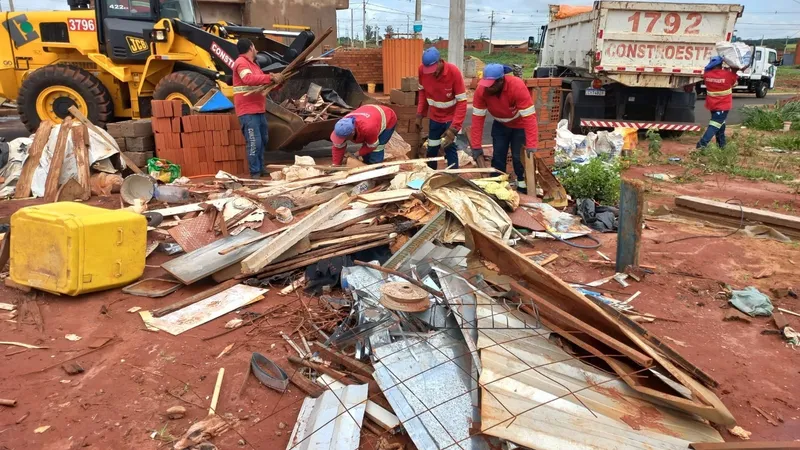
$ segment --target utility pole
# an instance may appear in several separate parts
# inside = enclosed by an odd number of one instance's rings
[[[466,0],[450,0],[449,19],[448,52],[448,62],[457,66],[462,73],[464,69],[464,49],[465,27],[465,16]]]
[[[378,25],[376,22],[375,29],[375,42],[377,48],[379,45],[379,30]]]
[[[353,48],[355,44],[354,43],[354,11],[355,10],[351,9],[351,18],[350,39],[350,47]]]
[[[363,19],[362,24],[363,44],[363,48],[366,48],[366,43],[367,39],[366,32],[366,0],[362,0],[362,5]]]
[[[415,24],[420,23],[421,23],[422,18],[421,17],[421,11],[422,7],[421,0],[416,0],[415,5]],[[422,38],[421,33],[419,33],[415,32],[415,33],[414,37],[418,39]],[[451,13],[451,19],[452,17],[452,11]]]
[[[405,34],[410,34],[410,15],[407,15],[407,33]],[[788,37],[787,40],[788,42]]]
[[[490,23],[490,32],[489,39],[488,54],[491,55],[492,53],[492,40],[493,34],[494,16],[494,11],[492,10],[491,18]]]
[[[761,41],[760,45],[763,46],[764,37],[763,33],[762,35]]]

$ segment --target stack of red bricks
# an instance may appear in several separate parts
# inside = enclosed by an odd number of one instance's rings
[[[556,128],[561,116],[561,101],[562,91],[561,87],[562,81],[560,78],[533,78],[525,80],[530,92],[535,105],[538,124],[539,137],[538,138],[538,152],[548,165],[554,164],[554,159]]]
[[[415,124],[417,107],[412,105],[407,105],[389,104],[388,106],[394,111],[397,116],[398,121],[395,130],[411,147],[411,154],[409,157],[417,157],[421,145],[427,138],[429,127],[429,119],[425,118],[422,123],[422,130],[417,130]]]
[[[383,84],[383,57],[381,48],[340,48],[335,51],[332,57],[327,61],[329,65],[349,69],[353,74],[358,84],[363,85],[370,83],[379,84]]]
[[[153,113],[152,126],[155,137],[156,155],[180,166],[182,174],[187,176],[212,175],[221,170],[234,174],[243,174],[247,172],[245,141],[240,129],[238,117],[234,114],[194,114],[183,116],[181,101],[161,101],[153,100],[151,104]]]

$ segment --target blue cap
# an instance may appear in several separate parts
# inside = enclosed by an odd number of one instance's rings
[[[437,69],[437,64],[440,59],[440,53],[437,48],[431,47],[424,51],[422,58],[423,69],[423,73],[434,73]]]
[[[339,145],[343,143],[347,139],[345,139],[353,134],[355,129],[355,117],[345,117],[336,122],[334,128],[334,132],[332,133],[330,138],[333,143]]]
[[[506,72],[504,66],[496,63],[492,63],[485,66],[483,70],[483,79],[479,83],[479,85],[487,86],[491,86],[498,79],[503,78]]]
[[[717,66],[722,65],[723,61],[722,57],[718,56],[713,56],[705,67],[705,71],[708,71],[712,69]]]

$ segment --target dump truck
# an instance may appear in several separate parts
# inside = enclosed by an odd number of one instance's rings
[[[186,111],[214,88],[232,99],[232,67],[238,54],[236,43],[241,37],[251,39],[258,50],[256,61],[265,73],[279,72],[311,45],[316,36],[310,31],[295,32],[244,26],[224,22],[200,23],[193,0],[67,0],[70,10],[0,12],[0,96],[16,101],[21,120],[30,132],[34,132],[42,120],[61,123],[73,105],[98,127],[119,119],[151,117],[150,100],[182,100]],[[302,119],[279,105],[285,97],[283,88],[272,92],[268,122],[274,138],[269,139],[269,149],[295,150],[333,129],[333,120],[319,124],[305,124]],[[370,100],[362,91],[349,70],[328,66],[309,66],[285,83],[284,88],[295,94],[307,88],[313,83],[324,89],[335,89],[338,95],[348,106],[357,107]]]
[[[580,132],[590,128],[605,128],[620,127],[663,130],[677,132],[700,130],[702,126],[695,124],[696,83],[701,80],[704,67],[711,57],[717,54],[715,48],[717,42],[731,40],[736,22],[743,12],[742,5],[649,2],[596,1],[590,11],[549,22],[541,34],[541,63],[535,70],[535,77],[562,77],[562,118],[567,120],[571,131]]]

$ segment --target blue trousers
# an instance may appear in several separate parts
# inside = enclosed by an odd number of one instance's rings
[[[251,176],[260,175],[264,169],[264,152],[267,146],[268,140],[268,128],[265,114],[247,114],[239,116],[242,131],[245,138],[249,169]]]
[[[446,130],[450,128],[452,122],[437,122],[433,120],[430,120],[427,154],[429,158],[438,156],[441,145],[441,139]],[[455,142],[445,148],[445,156],[448,167],[453,166],[452,168],[458,168],[458,162],[457,147]],[[436,170],[437,166],[437,162],[433,161],[428,163],[429,168]]]
[[[396,126],[387,129],[382,132],[379,136],[378,141],[378,146],[375,151],[363,156],[362,159],[365,164],[376,164],[380,163],[384,161],[384,149],[385,145],[391,138]]]
[[[726,128],[725,122],[728,115],[729,111],[712,111],[711,120],[707,129],[701,139],[697,144],[696,148],[703,148],[707,146],[715,136],[717,141],[718,147],[723,148],[726,144],[725,132]]]
[[[519,129],[511,128],[496,120],[493,123],[491,133],[493,149],[492,167],[499,171],[506,172],[508,152],[510,146],[512,157],[512,163],[514,171],[518,180],[525,181],[525,173],[523,164],[521,158],[521,153],[526,142],[525,130],[521,128]]]

